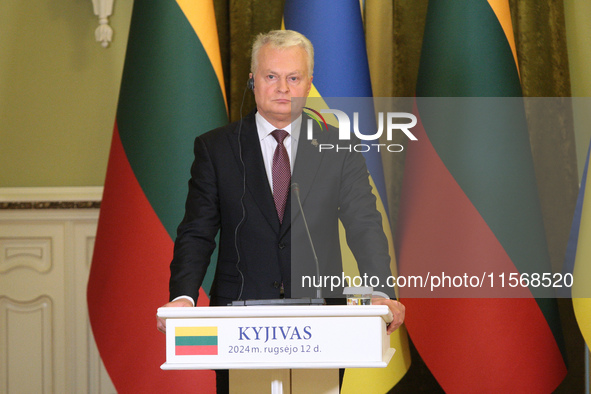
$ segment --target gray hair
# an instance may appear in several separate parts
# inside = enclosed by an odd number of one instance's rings
[[[291,30],[273,30],[266,33],[260,33],[253,42],[251,60],[251,73],[254,74],[258,64],[258,55],[260,50],[264,45],[268,44],[277,49],[282,49],[294,46],[300,46],[305,50],[308,56],[307,62],[308,64],[308,72],[309,76],[313,76],[314,60],[314,51],[312,43],[303,35],[301,33]]]

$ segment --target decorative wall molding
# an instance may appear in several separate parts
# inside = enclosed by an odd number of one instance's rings
[[[31,202],[0,202],[0,209],[61,209],[79,209],[100,208],[100,201],[70,201],[66,202],[60,201],[56,202],[40,201],[35,201]]]
[[[51,258],[52,238],[48,236],[42,237],[29,238],[29,239],[5,237],[0,236],[0,274],[6,273],[18,267],[31,269],[41,273],[48,272],[51,268]]]
[[[99,25],[95,32],[95,37],[97,42],[101,42],[101,45],[105,48],[107,48],[112,40],[113,32],[112,28],[109,26],[108,17],[112,15],[113,6],[114,0],[92,0],[93,6],[94,14],[98,16],[99,20]]]
[[[99,213],[99,209],[63,209],[81,207],[97,207],[102,197],[102,187],[78,188],[0,188],[0,205],[17,207],[17,209],[0,209],[0,393],[86,393],[111,394],[116,392],[97,350],[89,323],[86,298],[86,288],[91,265]],[[28,205],[32,209],[21,209]]]
[[[49,393],[55,391],[54,382],[54,376],[55,368],[53,356],[54,337],[52,328],[54,317],[51,297],[43,295],[34,300],[27,302],[20,302],[4,296],[0,296],[0,330],[3,334],[0,338],[0,382],[3,382],[0,391],[5,392],[38,392]],[[27,337],[20,340],[25,332]],[[20,373],[24,370],[28,371],[28,374]]]
[[[0,210],[33,209],[95,209],[100,208],[100,204],[104,187],[36,187],[34,188],[0,188]]]

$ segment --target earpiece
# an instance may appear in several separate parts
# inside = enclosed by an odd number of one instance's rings
[[[246,192],[246,171],[245,164],[243,160],[241,138],[241,132],[243,120],[243,112],[242,112],[247,89],[254,89],[254,80],[252,77],[247,80],[247,88],[244,89],[242,101],[240,108],[240,119],[238,127],[237,137],[239,156],[243,171],[243,189],[240,201],[242,209],[242,218],[235,228],[234,238],[237,257],[236,268],[241,276],[241,285],[239,294],[237,299],[241,301],[244,285],[244,275],[240,268],[241,257],[240,254],[238,236],[239,238],[239,230],[246,218],[246,211],[244,203],[244,199]]]

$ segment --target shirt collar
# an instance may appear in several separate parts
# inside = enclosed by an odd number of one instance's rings
[[[262,140],[268,136],[273,131],[277,129],[269,122],[258,112],[256,112],[255,117],[258,135],[260,140]],[[293,122],[282,129],[290,134],[291,138],[297,142],[299,138],[301,127],[302,119],[302,115],[301,115],[293,121]]]

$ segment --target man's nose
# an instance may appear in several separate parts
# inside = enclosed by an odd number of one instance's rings
[[[283,92],[288,92],[289,90],[289,86],[286,79],[281,79],[280,78],[279,83],[277,86],[278,91]]]

